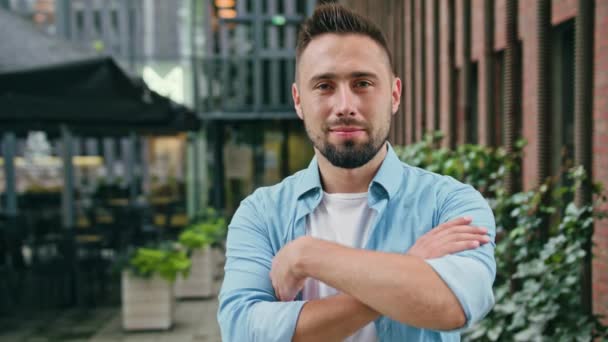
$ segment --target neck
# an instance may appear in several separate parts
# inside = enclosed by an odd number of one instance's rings
[[[385,143],[371,160],[362,166],[354,169],[347,169],[334,166],[315,148],[315,152],[318,162],[319,169],[324,191],[328,193],[358,193],[367,192],[370,183],[380,167],[387,153],[387,144]]]

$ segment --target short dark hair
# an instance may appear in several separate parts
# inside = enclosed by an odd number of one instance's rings
[[[333,3],[329,3],[318,6],[315,10],[312,16],[306,19],[301,25],[296,46],[296,64],[309,43],[316,37],[326,33],[345,34],[358,34],[366,36],[370,38],[380,45],[387,54],[391,71],[393,70],[392,59],[391,54],[386,42],[384,35],[379,27],[369,19],[341,5]]]

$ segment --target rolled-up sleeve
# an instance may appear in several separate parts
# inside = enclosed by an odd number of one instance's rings
[[[496,265],[494,257],[496,228],[494,216],[486,200],[474,189],[467,185],[463,185],[445,195],[439,209],[439,223],[443,223],[458,217],[469,216],[473,218],[472,225],[487,228],[490,242],[475,249],[425,261],[434,269],[451,290],[459,301],[466,317],[466,325],[458,330],[466,329],[476,322],[482,319],[492,308],[494,304],[494,297],[492,287],[496,274]]]
[[[242,202],[230,223],[227,240],[225,275],[219,297],[218,321],[220,326],[222,340],[228,342],[242,342],[253,341],[268,342],[291,341],[301,309],[305,301],[280,302],[276,299],[269,275],[274,254],[265,223],[261,217],[260,208],[256,208],[255,201],[250,197]]]

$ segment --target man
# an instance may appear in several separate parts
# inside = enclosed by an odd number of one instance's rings
[[[241,203],[230,225],[227,241],[227,259],[218,315],[223,341],[234,341],[460,341],[459,331],[482,318],[493,306],[492,284],[495,276],[494,246],[495,224],[491,209],[476,190],[453,179],[406,165],[399,161],[387,140],[391,119],[400,104],[401,82],[392,71],[390,55],[383,35],[372,22],[338,5],[323,5],[302,25],[296,53],[296,83],[291,87],[296,110],[315,148],[315,157],[308,168],[271,187],[259,189]]]

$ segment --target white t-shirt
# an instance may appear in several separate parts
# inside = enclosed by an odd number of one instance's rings
[[[307,217],[306,228],[307,235],[317,238],[335,242],[350,247],[361,248],[365,246],[375,213],[368,205],[367,198],[367,193],[354,193],[332,194],[324,193],[323,199],[317,208]],[[305,283],[303,291],[303,300],[319,299],[338,294],[337,290],[315,279],[308,278]],[[376,331],[373,321],[345,340],[347,342],[377,342]]]

